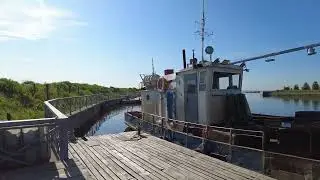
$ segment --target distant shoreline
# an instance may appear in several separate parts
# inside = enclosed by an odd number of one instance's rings
[[[320,96],[320,90],[277,90],[279,91],[275,91],[271,92],[271,96]]]

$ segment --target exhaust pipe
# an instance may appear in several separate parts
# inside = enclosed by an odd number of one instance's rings
[[[182,50],[183,60],[183,65],[184,69],[187,67],[186,62],[186,54],[185,49]]]

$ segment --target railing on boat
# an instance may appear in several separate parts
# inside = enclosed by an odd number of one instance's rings
[[[132,126],[156,136],[175,142],[188,148],[203,152],[229,162],[249,169],[257,171],[276,178],[283,179],[303,178],[316,179],[320,178],[320,160],[310,159],[287,154],[267,151],[264,150],[264,131],[258,131],[211,126],[200,125],[193,123],[166,118],[152,114],[141,112],[141,114],[130,113],[126,112],[126,122]],[[247,146],[240,145],[235,138],[237,136],[243,136],[241,144],[244,144],[243,140],[248,139]],[[250,147],[250,142],[260,142],[260,147],[255,145],[255,146]],[[225,133],[227,135],[222,137],[217,135]]]
[[[44,112],[45,118],[38,119],[16,120],[7,121],[5,120],[0,120],[0,169],[7,168],[12,168],[21,166],[34,164],[50,160],[50,158],[64,159],[68,158],[68,143],[71,138],[72,140],[74,124],[78,120],[70,117],[83,110],[108,100],[112,100],[132,98],[137,96],[137,94],[108,97],[100,94],[96,94],[94,95],[59,98],[47,101],[44,102]],[[53,158],[51,155],[52,151],[55,155]]]

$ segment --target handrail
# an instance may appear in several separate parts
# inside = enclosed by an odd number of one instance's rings
[[[107,100],[120,100],[126,98],[137,97],[137,95],[127,94],[124,96],[116,96],[114,99],[100,94],[91,95],[68,97],[52,99],[44,102],[44,110],[45,118],[20,120],[0,121],[0,135],[4,133],[3,144],[7,141],[5,136],[11,135],[18,138],[19,150],[16,147],[7,149],[7,145],[3,147],[0,145],[0,166],[3,162],[1,157],[5,157],[13,162],[24,165],[28,164],[26,159],[21,160],[17,158],[24,157],[23,155],[18,157],[15,155],[23,153],[29,148],[40,144],[35,145],[34,142],[39,143],[45,143],[45,145],[41,144],[41,147],[51,148],[56,154],[58,159],[63,160],[68,158],[68,145],[69,139],[75,124],[74,118],[69,117],[84,110],[92,107]],[[24,141],[24,133],[29,133],[36,133],[35,139]],[[7,154],[3,155],[1,153],[3,152],[7,152]],[[25,132],[24,128],[30,128]],[[9,130],[17,129],[14,131],[9,131]],[[8,152],[11,156],[9,158]],[[20,153],[15,152],[16,150]]]
[[[61,112],[55,107],[50,103],[52,101],[45,101],[44,103],[46,107],[48,107],[51,112],[55,115],[56,115],[57,118],[62,119],[68,118],[66,115]]]
[[[194,143],[197,141],[190,141],[190,138],[194,138],[199,140],[198,143],[215,143],[215,150],[222,150],[220,155],[225,155],[226,160],[232,163],[263,172],[265,174],[274,176],[278,178],[275,174],[269,174],[273,170],[277,171],[282,168],[290,173],[297,173],[301,175],[310,174],[315,176],[319,178],[319,175],[317,173],[313,174],[313,170],[307,169],[311,167],[317,167],[316,171],[319,170],[320,164],[320,160],[313,159],[294,155],[290,154],[286,154],[277,152],[267,151],[262,147],[261,149],[253,147],[249,147],[241,145],[234,144],[231,140],[223,142],[223,139],[208,138],[208,137],[202,135],[198,135],[188,131],[188,122],[183,122],[184,124],[180,127],[183,127],[183,131],[173,128],[167,127],[164,121],[168,121],[168,118],[158,116],[147,113],[142,114],[142,116],[137,117],[137,115],[126,112],[126,121],[130,126],[131,122],[137,129],[142,131],[146,131],[156,136],[159,136],[165,138],[169,138],[169,140],[173,140],[178,137],[178,141],[183,145],[187,147],[194,147]],[[257,162],[261,162],[261,164],[257,166],[257,164],[250,164],[250,160],[245,162],[242,157],[246,157],[257,158]],[[264,138],[264,134],[262,131],[262,136],[257,136],[257,138],[261,138],[263,144]],[[155,121],[155,117],[159,117],[161,120],[161,124],[157,121]],[[147,115],[152,116],[152,119],[148,119]],[[293,165],[298,162],[303,164],[297,165]],[[177,136],[174,134],[180,134],[183,136]],[[233,128],[228,128],[231,132]],[[239,135],[245,135],[247,134],[242,134]],[[249,135],[250,136],[256,136],[254,135]],[[234,133],[238,135],[240,134]]]
[[[41,119],[33,119],[21,120],[5,121],[0,121],[0,129],[9,128],[17,126],[21,126],[19,127],[26,125],[26,126],[30,126],[34,125],[35,126],[41,124],[52,124],[56,123],[56,118],[43,118]]]
[[[171,121],[172,122],[178,122],[184,124],[193,125],[198,126],[197,128],[201,127],[206,128],[212,128],[228,130],[245,132],[259,133],[263,133],[263,131],[254,130],[240,129],[234,128],[222,127],[209,125],[205,125],[194,123],[189,122],[185,121],[178,120],[174,119],[166,118],[164,119],[167,119],[167,122]],[[164,118],[164,117],[158,115],[152,114],[151,113],[141,112],[142,114],[146,114],[151,116],[160,118]]]

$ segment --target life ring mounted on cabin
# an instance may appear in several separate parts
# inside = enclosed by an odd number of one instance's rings
[[[167,90],[169,86],[169,82],[163,77],[162,77],[158,79],[157,84],[157,89],[161,91],[166,91]]]

